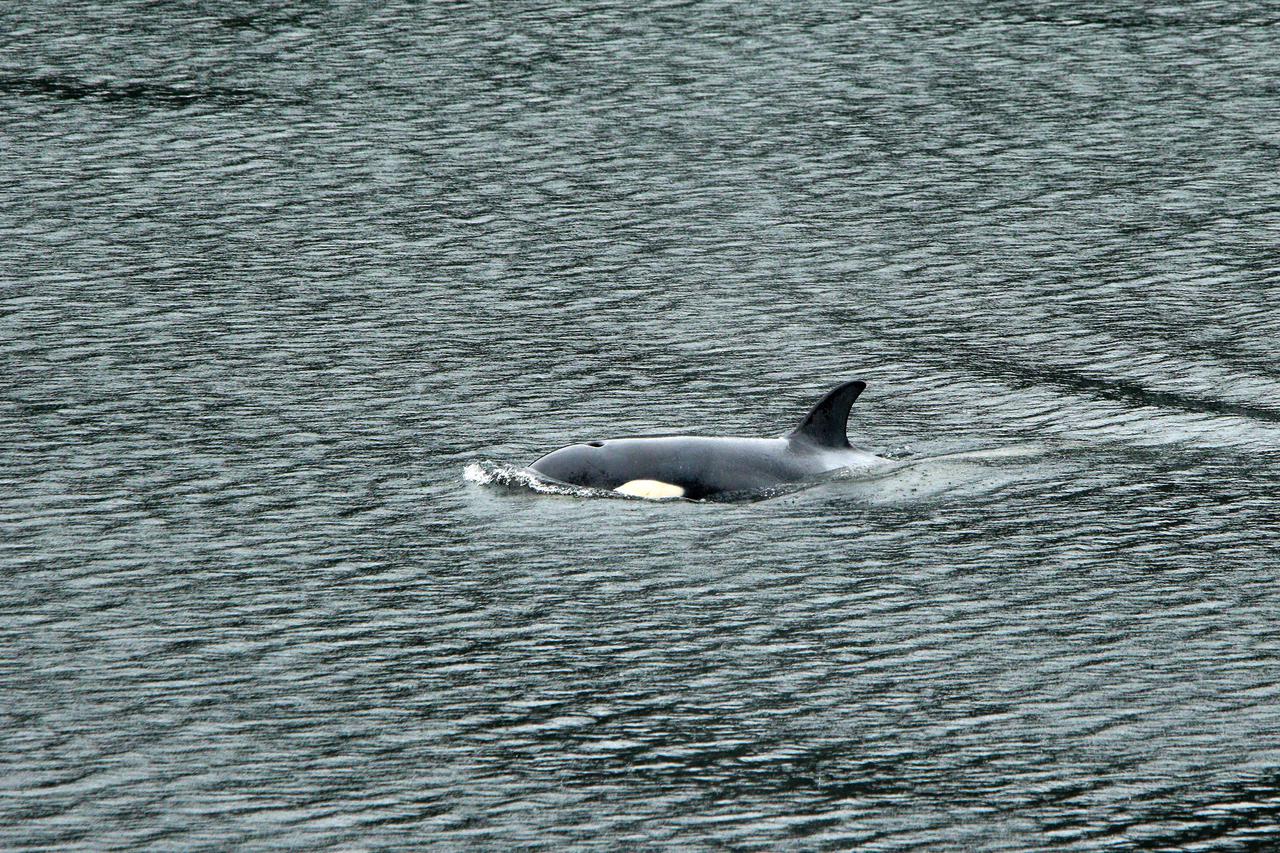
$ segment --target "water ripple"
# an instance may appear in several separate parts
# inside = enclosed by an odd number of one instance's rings
[[[657,3],[634,8],[324,7],[113,4],[0,8],[5,152],[0,164],[0,676],[0,847],[675,847],[943,849],[1263,848],[1277,832],[1276,513],[1280,318],[1273,305],[1277,216],[1274,10],[1253,2],[1152,9],[1070,4],[765,9]],[[741,504],[654,503],[539,494],[521,468],[543,451],[586,436],[663,431],[779,435],[836,379],[868,379],[850,430],[858,443],[895,459],[894,469]]]

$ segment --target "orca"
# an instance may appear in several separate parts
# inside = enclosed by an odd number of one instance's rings
[[[856,379],[839,385],[821,398],[792,432],[780,438],[712,437],[681,435],[657,435],[590,441],[561,448],[536,460],[529,468],[539,477],[562,484],[604,490],[627,496],[652,499],[725,500],[746,499],[786,485],[816,481],[833,472],[851,468],[874,468],[890,461],[850,445],[847,436],[849,410],[867,385]]]

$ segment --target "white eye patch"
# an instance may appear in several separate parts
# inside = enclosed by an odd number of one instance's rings
[[[639,479],[627,482],[613,490],[618,493],[629,496],[656,500],[682,497],[686,492],[682,487],[672,484],[654,480]]]

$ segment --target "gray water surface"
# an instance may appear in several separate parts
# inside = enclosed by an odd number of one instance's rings
[[[884,849],[1242,849],[1269,845],[1280,831],[1280,184],[1280,13],[1267,4],[979,3],[876,6],[580,5],[48,3],[0,6],[0,847],[314,847]],[[573,441],[644,432],[779,435],[827,388],[855,376],[870,383],[851,421],[854,441],[902,463],[886,477],[848,479],[753,504],[657,503],[536,494],[514,475],[542,452]]]

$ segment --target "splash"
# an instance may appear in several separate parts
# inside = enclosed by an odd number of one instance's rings
[[[468,463],[464,469],[464,479],[474,484],[499,488],[514,492],[532,492],[540,494],[563,495],[578,497],[616,497],[610,492],[565,484],[540,478],[528,468],[491,460],[482,459]]]

